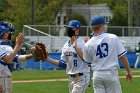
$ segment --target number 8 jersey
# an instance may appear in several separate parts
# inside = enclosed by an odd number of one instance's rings
[[[109,70],[115,68],[119,68],[119,64],[118,59],[120,57],[126,53],[126,51],[122,44],[120,40],[116,35],[107,33],[100,33],[102,34],[93,37],[85,44],[83,52],[83,56],[85,61],[89,63],[92,63],[91,66],[92,69],[96,71],[97,70]]]
[[[66,73],[69,74],[74,74],[88,72],[90,71],[90,69],[87,64],[88,63],[86,63],[79,57],[77,52],[76,51],[73,47],[71,42],[69,41],[65,43],[62,49],[62,51],[61,60],[67,64]],[[83,47],[85,43],[83,39],[79,38],[76,40],[78,48],[82,49],[81,50],[82,52],[83,48]]]

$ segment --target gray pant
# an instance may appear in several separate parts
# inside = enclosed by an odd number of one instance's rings
[[[7,77],[5,78],[0,78],[0,88],[1,88],[3,92],[0,93],[12,93],[12,77]]]
[[[137,57],[134,68],[138,68],[137,67],[140,62],[140,53],[136,53]]]

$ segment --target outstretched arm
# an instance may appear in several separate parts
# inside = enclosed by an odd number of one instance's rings
[[[48,56],[47,61],[48,61],[57,66],[64,68],[66,68],[66,62],[65,64],[63,60],[56,60],[49,57]]]
[[[59,65],[59,61],[51,58],[49,57],[48,56],[47,61],[48,61],[57,66]]]
[[[28,54],[24,55],[19,55],[17,63],[18,62],[24,62],[28,60],[33,57],[32,54]],[[16,59],[16,58],[15,57],[15,59]]]

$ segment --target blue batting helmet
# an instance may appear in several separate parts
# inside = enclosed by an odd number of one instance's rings
[[[92,17],[92,18],[90,22],[90,24],[91,26],[96,25],[104,24],[108,24],[105,20],[103,16],[96,16]]]
[[[75,20],[71,20],[67,26],[64,27],[69,28],[76,28],[80,29],[80,25],[81,26],[79,21]]]

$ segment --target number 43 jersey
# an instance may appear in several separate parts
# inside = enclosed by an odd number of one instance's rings
[[[85,73],[90,71],[90,69],[87,64],[87,63],[84,62],[79,56],[77,52],[73,47],[71,42],[69,41],[65,43],[62,49],[61,61],[62,59],[66,64],[67,65],[66,72],[68,74],[74,74],[81,73]],[[77,47],[81,49],[81,51],[83,51],[83,47],[85,43],[83,39],[82,38],[78,38],[76,41],[77,43]]]
[[[119,65],[118,58],[125,54],[126,52],[125,48],[123,46],[121,41],[116,35],[107,33],[103,33],[101,34],[93,37],[85,44],[84,48],[83,53],[84,60],[89,63],[92,63],[91,66],[92,69],[95,70],[109,70],[115,68],[119,68]]]

